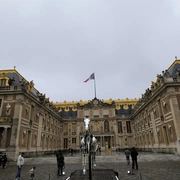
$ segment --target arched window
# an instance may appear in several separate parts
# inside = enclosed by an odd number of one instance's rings
[[[106,120],[104,123],[104,130],[105,132],[109,132],[109,122]]]

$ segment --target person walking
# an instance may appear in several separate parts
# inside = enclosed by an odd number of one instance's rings
[[[17,170],[16,179],[14,180],[19,180],[21,177],[22,166],[24,165],[24,152],[22,152],[18,157],[17,162],[18,172]]]
[[[2,158],[2,168],[5,168],[6,167],[7,157],[6,153],[3,153]]]
[[[62,176],[63,174],[63,168],[65,164],[64,161],[64,157],[61,151],[60,151],[57,157],[57,161],[58,171],[58,176]]]
[[[120,145],[118,143],[117,149],[117,151],[120,155]]]
[[[135,165],[136,166],[136,170],[138,170],[138,166],[137,159],[138,153],[136,149],[134,148],[136,147],[133,147],[131,152],[132,164],[132,168],[133,170]]]
[[[129,165],[130,163],[130,157],[131,153],[127,147],[125,151],[125,152],[127,164]]]

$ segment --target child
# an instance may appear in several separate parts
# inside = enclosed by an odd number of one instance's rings
[[[30,177],[31,180],[34,179],[35,173],[35,171],[36,167],[33,167],[29,172],[31,176]]]

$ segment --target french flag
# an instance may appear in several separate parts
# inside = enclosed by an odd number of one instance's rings
[[[87,82],[92,79],[95,79],[95,77],[94,73],[92,73],[89,78],[84,81],[85,82]]]

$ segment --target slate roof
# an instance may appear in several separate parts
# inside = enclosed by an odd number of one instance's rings
[[[14,72],[12,73],[7,73],[7,76],[11,79],[12,79],[14,78],[15,82],[14,80],[14,85],[19,85],[21,80],[23,79],[16,73]]]
[[[64,117],[75,117],[73,118],[77,117],[77,111],[73,111],[72,108],[69,108],[69,111],[65,111],[63,107],[62,110],[60,113],[61,116]]]
[[[180,71],[180,64],[176,64],[173,66],[172,67],[169,71],[170,75],[174,78],[176,78],[176,70],[178,70],[179,69]]]

